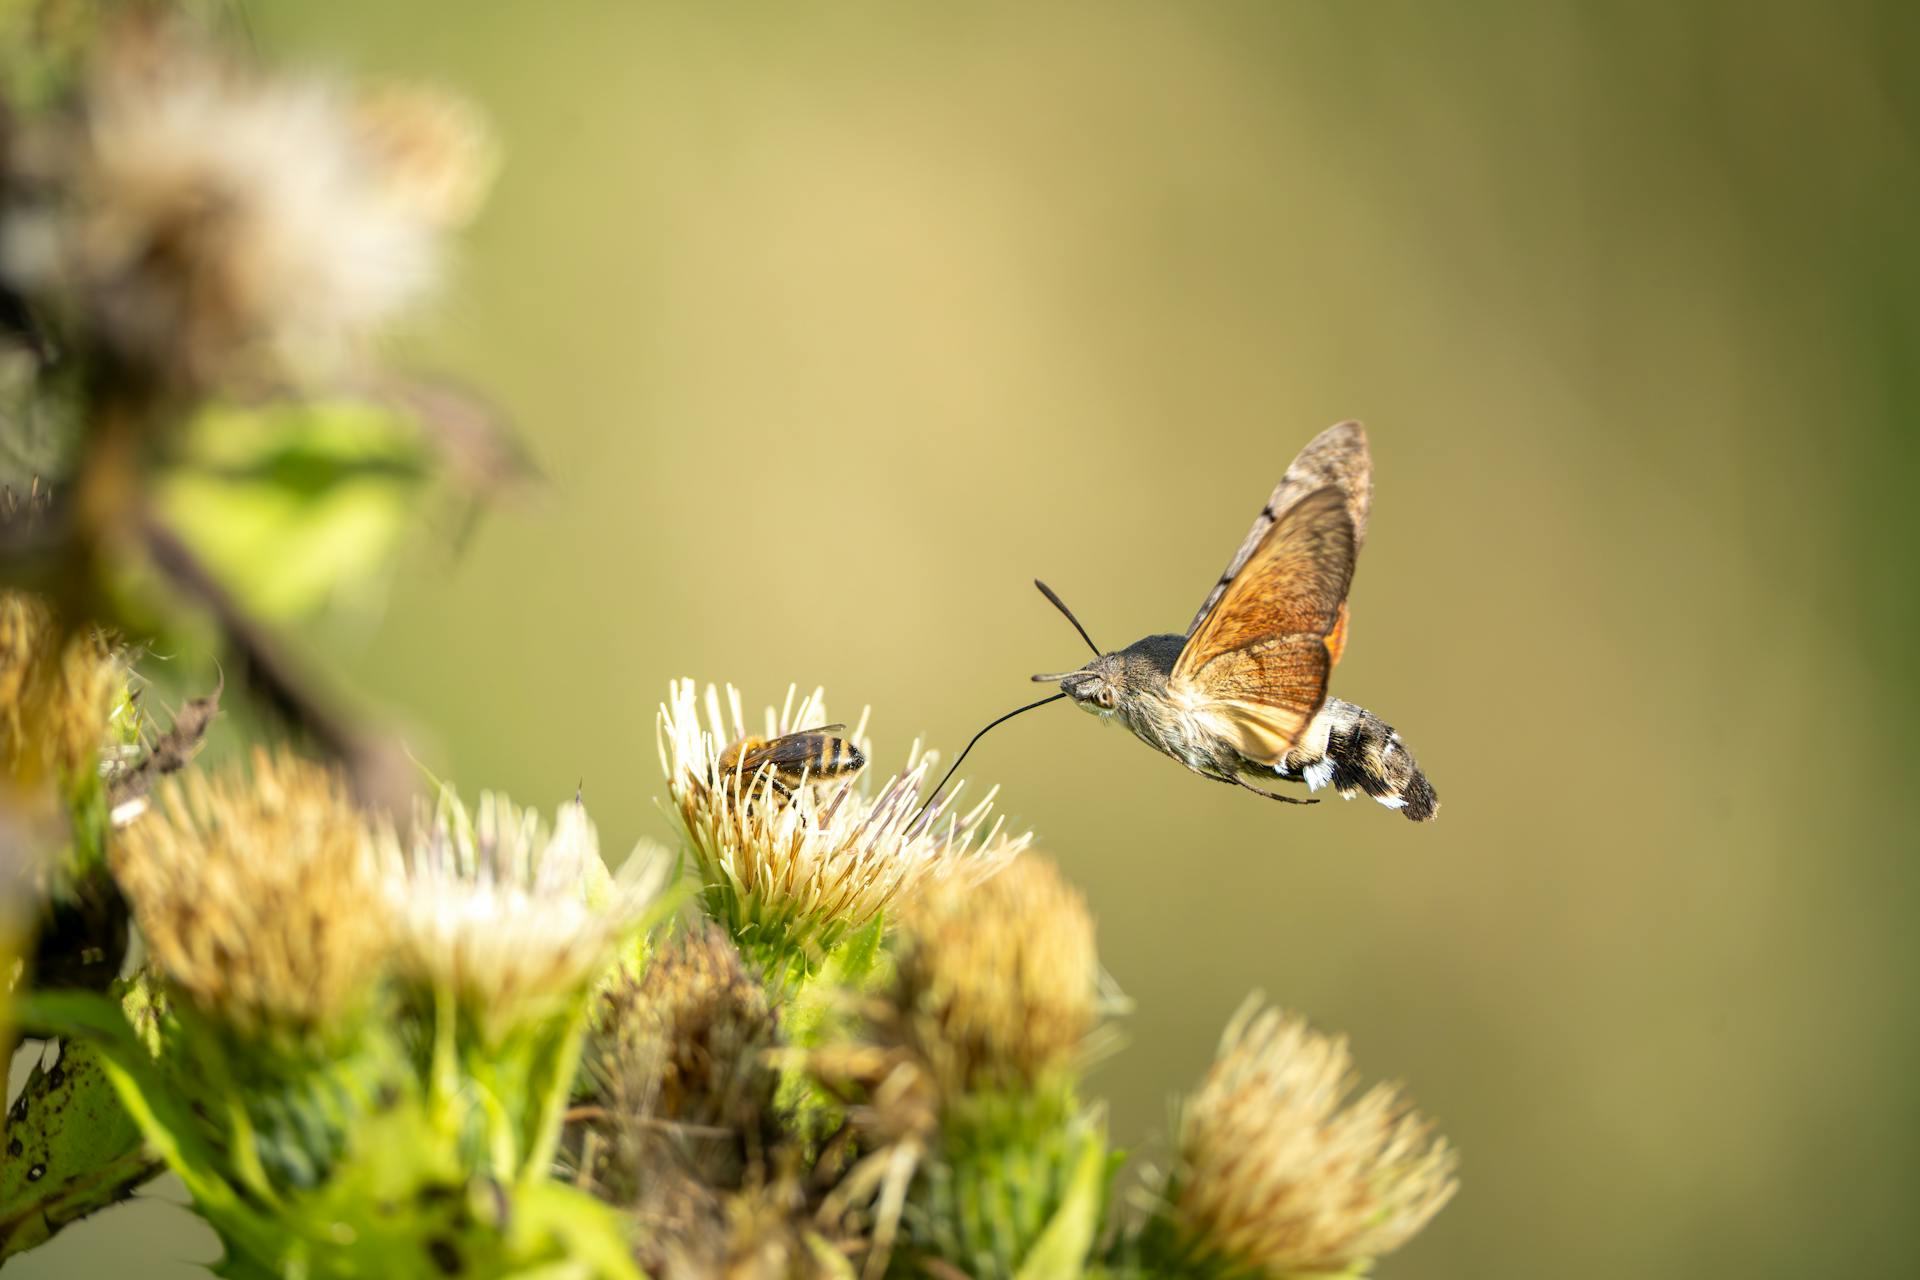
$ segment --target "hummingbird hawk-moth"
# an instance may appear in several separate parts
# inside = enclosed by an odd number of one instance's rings
[[[1348,798],[1361,791],[1416,822],[1433,818],[1439,803],[1434,789],[1397,733],[1371,711],[1327,695],[1328,680],[1346,645],[1348,618],[1347,595],[1365,532],[1371,497],[1371,465],[1365,432],[1358,422],[1345,422],[1323,431],[1294,459],[1184,634],[1151,635],[1115,652],[1102,653],[1059,598],[1042,583],[1035,583],[1068,618],[1098,656],[1076,670],[1032,677],[1037,682],[1058,683],[1061,693],[1094,714],[1117,719],[1137,737],[1203,776],[1290,803],[1316,802],[1255,786],[1251,778],[1304,782],[1311,792],[1330,786]]]

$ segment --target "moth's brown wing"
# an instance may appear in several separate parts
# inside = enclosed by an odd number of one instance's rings
[[[1188,637],[1169,679],[1169,691],[1253,761],[1275,763],[1294,743],[1325,700],[1328,679],[1345,636],[1345,603],[1359,546],[1347,489],[1335,483],[1299,496],[1272,521],[1211,610]]]
[[[1190,636],[1197,630],[1260,545],[1280,515],[1308,494],[1331,485],[1342,489],[1354,531],[1355,551],[1364,543],[1371,498],[1371,464],[1365,431],[1360,423],[1349,421],[1328,428],[1307,444],[1293,460],[1226,569],[1203,602],[1186,631]]]

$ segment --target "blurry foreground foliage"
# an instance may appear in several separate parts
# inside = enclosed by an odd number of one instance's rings
[[[734,746],[826,725],[818,692],[749,722],[737,694],[676,684],[659,719],[661,755],[680,851],[642,846],[611,871],[578,796],[547,818],[498,796],[421,788],[399,751],[291,653],[276,630],[376,578],[432,494],[471,505],[516,470],[479,404],[378,368],[376,339],[437,283],[442,238],[472,214],[493,168],[485,131],[464,103],[419,86],[367,88],[255,66],[190,13],[47,2],[6,6],[7,98],[0,105],[0,421],[13,482],[0,497],[0,932],[6,1045],[39,1055],[8,1111],[0,1194],[0,1260],[172,1170],[223,1244],[225,1276],[1122,1276],[1355,1275],[1417,1232],[1453,1194],[1454,1153],[1386,1086],[1357,1098],[1347,1049],[1277,1011],[1249,1006],[1184,1110],[1176,1150],[1116,1194],[1123,1159],[1080,1085],[1116,1007],[1083,898],[983,801],[925,794],[935,756],[914,746],[892,773],[788,778]],[[142,666],[160,643],[203,649],[231,673],[169,713],[156,708]],[[225,696],[278,720],[249,758],[202,769],[193,760]]]

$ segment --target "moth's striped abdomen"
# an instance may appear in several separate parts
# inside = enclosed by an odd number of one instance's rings
[[[1416,822],[1433,818],[1439,805],[1436,791],[1397,732],[1372,712],[1340,699],[1329,699],[1302,740],[1302,744],[1289,751],[1275,771],[1279,776],[1301,778],[1312,791],[1330,786],[1345,796],[1360,791]]]

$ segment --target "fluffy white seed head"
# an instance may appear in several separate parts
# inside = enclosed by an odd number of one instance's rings
[[[10,156],[9,199],[0,220],[0,277],[69,319],[88,342],[156,382],[198,388],[232,382],[306,380],[329,376],[429,292],[441,274],[442,233],[472,211],[492,169],[491,150],[470,109],[427,105],[423,93],[360,96],[342,84],[313,76],[271,75],[177,26],[130,21],[105,37],[75,111],[38,120],[22,132]]]

